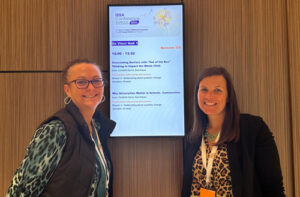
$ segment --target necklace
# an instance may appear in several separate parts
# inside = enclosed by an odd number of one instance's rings
[[[206,128],[206,131],[204,135],[210,143],[215,140],[216,136],[217,137],[219,133],[218,131],[215,135],[214,133],[213,135],[208,132]]]

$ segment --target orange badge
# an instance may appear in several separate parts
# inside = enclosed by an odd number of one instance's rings
[[[200,197],[213,197],[217,196],[215,195],[215,191],[209,190],[202,188],[200,188]]]

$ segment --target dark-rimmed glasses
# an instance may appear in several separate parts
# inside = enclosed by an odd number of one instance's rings
[[[85,79],[78,79],[68,82],[68,84],[69,84],[73,82],[74,82],[77,88],[80,89],[84,89],[88,88],[88,87],[90,83],[92,84],[94,88],[98,88],[103,87],[105,86],[107,82],[103,79],[102,78],[98,78],[96,79],[89,80]]]

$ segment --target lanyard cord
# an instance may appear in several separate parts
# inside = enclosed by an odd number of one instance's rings
[[[204,137],[202,137],[201,148],[201,152],[203,165],[207,172],[206,173],[206,181],[207,187],[210,181],[211,172],[212,172],[213,161],[217,153],[217,150],[218,146],[213,146],[211,152],[208,157],[208,162],[206,159],[206,145],[204,139]],[[220,135],[220,131],[216,139],[216,142],[218,142]]]

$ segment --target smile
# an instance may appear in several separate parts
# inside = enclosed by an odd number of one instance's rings
[[[83,97],[88,98],[93,98],[98,96],[98,94],[93,95],[87,96],[89,95],[83,95]]]
[[[214,102],[213,102],[204,102],[204,104],[210,106],[214,106],[218,104]]]

